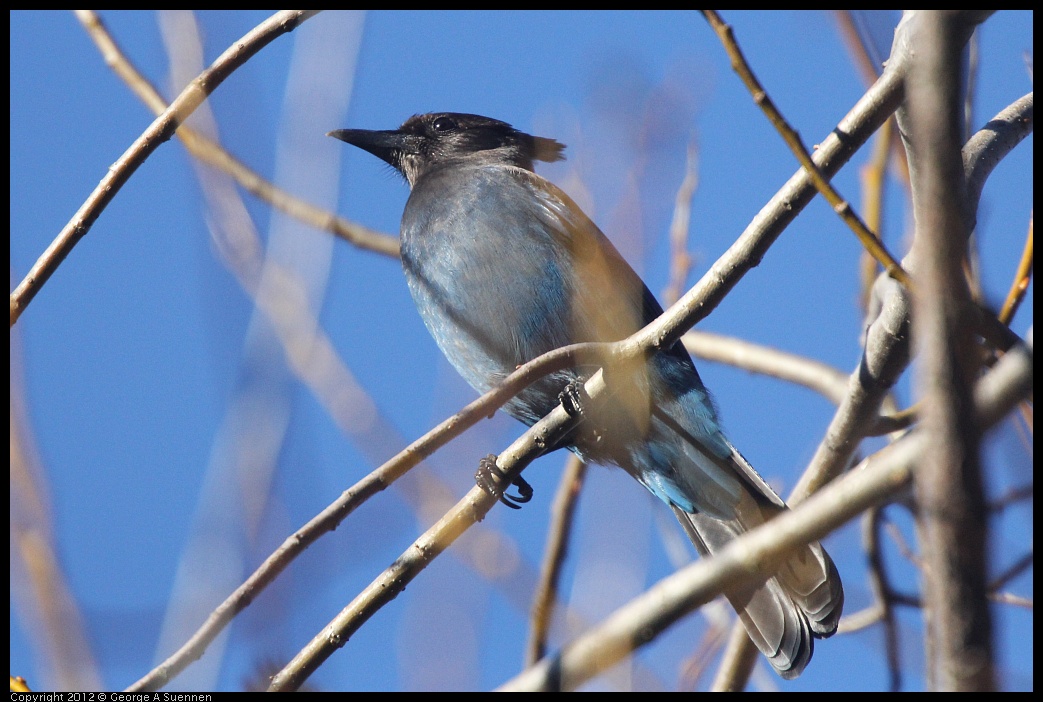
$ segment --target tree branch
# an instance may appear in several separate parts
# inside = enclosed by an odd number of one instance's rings
[[[277,13],[253,29],[236,42],[184,89],[170,105],[134,142],[108,170],[103,178],[10,296],[10,323],[12,327],[27,306],[76,245],[90,229],[101,213],[142,163],[163,143],[168,140],[189,115],[235,70],[277,37],[291,31],[319,11],[285,10]]]
[[[924,433],[914,432],[866,459],[855,469],[810,497],[800,506],[733,541],[711,559],[702,559],[666,578],[618,610],[597,627],[501,686],[499,691],[541,691],[570,690],[616,663],[638,646],[649,642],[673,623],[727,589],[748,585],[802,544],[820,539],[866,509],[888,502],[895,495],[905,491],[928,446]],[[1014,348],[976,385],[974,397],[975,418],[983,428],[995,423],[1032,392],[1033,370],[1031,337],[1027,345]]]

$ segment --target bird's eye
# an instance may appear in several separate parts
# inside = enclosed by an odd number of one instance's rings
[[[448,117],[438,117],[432,124],[432,128],[437,132],[446,132],[457,128],[457,124],[456,121]]]

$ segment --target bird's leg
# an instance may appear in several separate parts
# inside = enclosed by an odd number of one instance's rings
[[[489,494],[497,498],[504,504],[513,509],[520,509],[522,504],[529,502],[533,496],[533,488],[521,476],[515,477],[511,484],[518,489],[518,495],[508,495],[505,490],[501,490],[504,478],[504,473],[496,463],[496,457],[493,453],[480,460],[478,469],[475,474],[476,484]]]
[[[502,488],[505,473],[497,466],[495,454],[490,454],[480,460],[475,476],[476,484],[489,494],[496,497],[503,503],[513,509],[520,509],[522,504],[529,502],[533,498],[534,491],[530,484],[518,475],[511,484],[518,489],[518,495],[510,495]],[[585,419],[584,405],[590,398],[586,393],[583,379],[575,379],[567,384],[558,397],[567,414],[577,421]]]

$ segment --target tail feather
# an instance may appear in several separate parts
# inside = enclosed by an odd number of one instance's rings
[[[836,632],[842,611],[843,591],[840,578],[833,561],[820,544],[816,542],[801,550],[784,563],[776,577],[808,619],[811,630],[818,639],[828,637]]]
[[[844,605],[842,585],[834,564],[820,544],[814,543],[800,550],[784,563],[778,572],[758,588],[726,593],[753,642],[783,678],[792,679],[801,673],[812,658],[815,638],[823,638],[834,634]],[[711,555],[731,541],[764,521],[763,511],[754,504],[743,504],[739,508],[740,519],[721,520],[702,514],[690,514],[674,507],[675,514],[702,556]]]

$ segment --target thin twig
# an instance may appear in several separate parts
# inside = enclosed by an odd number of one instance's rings
[[[864,14],[860,11],[837,11],[835,15],[840,29],[840,35],[848,47],[855,64],[863,78],[866,86],[872,85],[883,70],[883,57],[879,55],[869,35],[870,31],[864,24]],[[888,125],[880,130],[888,132],[887,147],[890,162],[894,165],[895,174],[900,183],[908,187],[909,181],[908,166],[899,136],[893,128],[893,122],[889,120]],[[871,227],[873,227],[872,220],[867,216]],[[880,231],[874,227],[874,231]]]
[[[695,143],[689,143],[687,151],[686,168],[685,175],[676,193],[674,210],[669,232],[671,254],[670,265],[669,282],[663,293],[663,304],[668,305],[673,304],[685,288],[686,280],[692,266],[692,258],[687,249],[687,245],[690,223],[692,200],[697,189],[699,180],[698,163],[698,150]]]
[[[248,191],[277,209],[317,229],[329,231],[355,246],[387,256],[398,257],[399,246],[397,237],[373,230],[342,218],[335,214],[311,204],[278,187],[238,160],[220,145],[187,125],[181,125],[175,133],[192,155],[226,173]],[[157,90],[128,60],[97,14],[88,10],[77,10],[75,14],[101,53],[106,63],[154,113],[160,114],[169,107]]]
[[[900,555],[919,570],[923,570],[923,559],[912,549],[897,525],[892,522],[887,522],[885,527]]]
[[[862,40],[866,33],[856,25],[857,19],[854,15],[854,11],[846,10],[840,10],[833,12],[838,24],[840,37],[844,40],[852,56],[854,65],[858,70],[867,86],[872,84],[879,76],[882,70],[882,57],[876,54],[869,42]]]
[[[883,267],[887,275],[898,281],[908,290],[912,291],[912,281],[908,274],[884,247],[881,239],[869,229],[846,200],[842,198],[829,181],[827,175],[818,169],[799,136],[777,109],[770,97],[757,80],[735,41],[731,27],[725,24],[714,11],[704,10],[703,14],[720,38],[731,60],[733,68],[740,76],[761,108],[808,172],[816,188],[841,218],[856,235],[864,247]],[[1011,331],[998,322],[990,311],[976,304],[973,307],[975,325],[982,335],[998,348],[1005,349],[1017,342]],[[971,15],[981,21],[985,16]]]
[[[759,654],[757,648],[753,646],[745,629],[740,622],[732,626],[723,656],[711,685],[710,690],[714,692],[742,692],[745,688],[755,665]]]
[[[987,588],[991,593],[996,591],[1005,586],[1012,580],[1032,566],[1034,562],[1034,553],[1031,549],[1030,551],[1018,559],[1005,570],[988,583]]]
[[[637,346],[649,352],[667,348],[687,330],[710,313],[742,278],[746,273],[758,264],[772,244],[813,199],[816,192],[807,171],[801,168],[780,189],[757,215],[727,252],[718,259],[695,285],[663,315],[626,341],[618,350],[621,355],[630,355]],[[839,171],[880,125],[899,105],[903,95],[901,74],[897,71],[886,71],[879,81],[867,91],[845,117],[821,142],[813,157],[820,171],[830,177]]]
[[[885,645],[890,682],[890,690],[895,693],[901,689],[902,676],[899,655],[899,646],[897,625],[892,604],[892,591],[880,544],[880,526],[883,519],[883,508],[875,507],[863,514],[863,545],[868,563],[868,571],[870,586],[876,605],[879,609],[879,618],[884,627]]]
[[[681,337],[687,350],[696,357],[730,365],[734,367],[804,386],[820,394],[835,404],[840,404],[847,390],[848,374],[834,367],[819,361],[768,346],[725,335],[698,330],[691,330]]]
[[[548,636],[553,617],[561,571],[567,555],[578,500],[588,465],[574,454],[570,454],[552,506],[552,512],[539,583],[533,598],[530,639],[526,654],[526,665],[532,665],[545,655]]]
[[[845,613],[838,627],[837,634],[850,634],[873,626],[881,621],[883,613],[883,605],[879,602],[874,602],[873,604],[850,614]]]
[[[709,624],[697,643],[681,664],[680,669],[678,691],[695,691],[700,680],[710,667],[718,651],[724,649],[726,638],[732,633],[729,624],[729,618],[725,617],[708,617]],[[721,601],[721,609],[729,607]]]
[[[1029,609],[1034,609],[1034,601],[1030,598],[1003,592],[997,592],[995,593],[990,593],[987,597],[989,601],[1001,604],[1007,604]]]
[[[319,11],[288,10],[276,13],[239,39],[184,89],[170,105],[133,143],[108,170],[97,186],[11,294],[10,299],[10,323],[12,327],[27,306],[76,245],[86,234],[100,215],[141,164],[163,143],[168,140],[191,113],[235,70],[277,37],[291,31]]]
[[[1034,217],[1030,217],[1025,245],[1009,291],[998,316],[1002,323],[1007,324],[1011,322],[1025,295],[1032,277],[1033,269],[1033,233]]]
[[[736,41],[731,27],[723,22],[716,12],[703,9],[703,14],[721,41],[731,61],[732,66],[752,94],[755,102],[765,113],[807,172],[816,189],[857,236],[866,250],[880,263],[888,274],[908,288],[912,284],[909,276],[894,257],[884,247],[879,237],[870,230],[850,205],[838,192],[815,164],[797,132],[788,123],[752,71]]]
[[[1034,486],[1031,482],[1030,484],[1009,489],[1005,493],[989,503],[988,508],[992,513],[1006,508],[1012,504],[1025,500],[1031,500],[1034,496]]]
[[[881,128],[874,141],[874,145],[870,159],[859,171],[862,182],[862,198],[867,224],[871,232],[882,240],[883,232],[883,218],[886,177],[892,151],[891,146],[894,120],[889,119]],[[863,310],[867,310],[873,283],[878,273],[877,263],[869,252],[863,251],[860,262],[862,289],[861,301]]]

